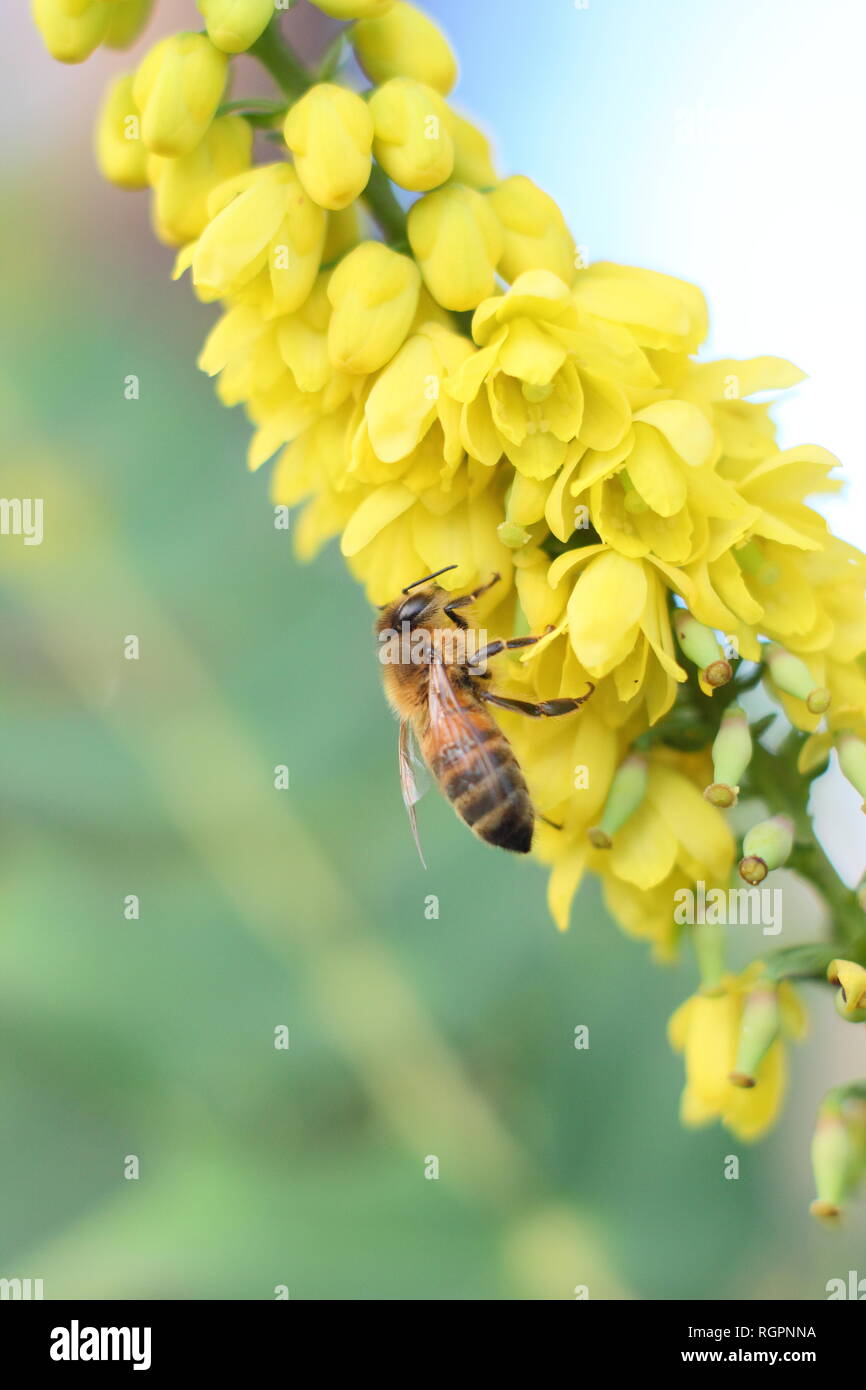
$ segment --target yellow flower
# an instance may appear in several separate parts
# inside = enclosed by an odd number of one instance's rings
[[[327,233],[322,255],[322,262],[326,265],[333,265],[350,249],[358,244],[360,222],[357,202],[342,210],[330,213],[327,220]]]
[[[451,132],[454,149],[454,164],[452,174],[454,181],[481,190],[488,189],[498,181],[490,140],[479,128],[452,108],[450,112]]]
[[[342,463],[340,452],[344,443],[346,422],[345,411],[337,411],[319,417],[289,444],[278,458],[271,483],[271,496],[275,504],[295,507],[303,503],[297,520],[293,519],[293,541],[295,552],[302,561],[312,560],[326,542],[343,531],[357,505],[362,488],[347,488],[342,480],[338,486],[331,474],[332,466]]]
[[[114,6],[110,0],[83,0],[72,6],[65,0],[33,0],[33,15],[51,57],[65,63],[72,64],[83,62],[105,39]]]
[[[229,308],[212,329],[199,358],[199,366],[213,376],[219,375],[218,395],[227,406],[243,403],[256,429],[249,446],[248,460],[251,470],[260,467],[282,445],[306,432],[324,416],[338,412],[359,393],[365,379],[335,369],[329,357],[327,335],[331,312],[327,291],[331,272],[321,273],[308,297],[296,312],[265,320],[258,304],[242,301]],[[343,418],[341,444],[333,459],[328,458],[329,474],[345,476],[345,422]]]
[[[209,200],[208,209],[211,219],[200,237],[180,254],[176,275],[191,264],[194,284],[200,297],[207,300],[244,292],[250,301],[258,303],[265,318],[297,309],[306,300],[318,273],[326,231],[326,213],[307,196],[292,165],[284,163],[258,166],[216,187]]]
[[[132,93],[133,75],[122,75],[114,80],[108,88],[99,117],[96,134],[96,152],[98,167],[105,178],[120,187],[135,190],[147,187],[149,182],[147,168],[148,152],[141,139],[140,118]]]
[[[425,191],[437,187],[450,177],[454,162],[454,147],[450,131],[451,117],[443,97],[430,86],[409,78],[392,78],[375,90],[370,99],[369,110],[374,126],[374,154],[386,173],[403,188],[415,191]]]
[[[549,271],[539,270],[521,274],[505,295],[488,298],[476,310],[471,330],[480,349],[449,382],[448,389],[464,407],[462,422],[467,450],[485,462],[494,463],[503,451],[519,472],[536,481],[550,478],[564,465],[571,441],[607,451],[625,437],[631,417],[628,395],[614,375],[610,343],[599,335],[582,329],[566,284]],[[445,247],[433,245],[431,254],[441,260]],[[448,245],[457,260],[458,236]]]
[[[445,377],[472,351],[464,336],[434,323],[426,323],[411,335],[375,380],[359,410],[359,417],[354,429],[348,467],[353,476],[364,482],[379,483],[401,478],[418,493],[441,484],[445,487],[465,457],[460,437],[458,408],[441,388]]]
[[[828,451],[816,446],[803,446],[783,451],[770,450],[758,464],[746,465],[723,459],[719,470],[734,482],[742,496],[754,508],[755,520],[749,531],[752,536],[809,551],[821,550],[829,535],[826,523],[805,501],[805,497],[818,493],[832,493],[839,490],[841,481],[828,477],[839,461]]]
[[[729,1077],[735,1066],[744,1001],[763,969],[758,962],[738,977],[726,976],[716,989],[700,991],[685,1002],[671,1017],[668,1030],[672,1048],[685,1054],[686,1083],[681,1102],[682,1123],[694,1127],[718,1120],[745,1142],[759,1137],[772,1125],[779,1111],[786,1083],[785,1051],[782,1036],[772,1044],[757,1069],[754,1086],[746,1089],[732,1084]],[[793,987],[784,981],[778,990],[784,1036],[800,1037],[804,1026],[804,1013]]]
[[[275,13],[274,0],[197,0],[197,7],[204,18],[209,38],[216,47],[227,53],[233,54],[245,51],[258,39]]]
[[[311,0],[316,7],[330,16],[340,20],[363,19],[370,17],[376,17],[385,14],[391,7],[393,0]]]
[[[737,467],[727,458],[719,460],[718,474],[732,484],[750,509],[752,519],[739,541],[711,526],[709,552],[687,568],[696,590],[695,615],[705,623],[736,635],[741,654],[753,660],[761,657],[757,630],[804,656],[827,648],[836,627],[831,609],[835,609],[841,639],[848,654],[853,655],[864,633],[862,606],[862,556],[830,537],[825,521],[802,501],[806,493],[835,490],[835,480],[826,477],[837,461],[814,445],[782,452],[774,451],[759,462]],[[815,728],[815,717],[810,721],[799,727]]]
[[[447,576],[451,592],[467,590],[489,578],[494,571],[500,573],[507,593],[511,581],[512,567],[511,554],[498,540],[497,527],[502,518],[502,493],[505,480],[471,462],[446,489],[434,487],[419,496],[402,481],[364,490],[363,500],[358,501],[342,534],[341,547],[353,573],[365,584],[371,603],[387,603],[411,577],[454,564],[457,568]]]
[[[598,262],[579,271],[575,280],[573,293],[576,306],[586,313],[626,328],[639,346],[668,353],[691,353],[703,342],[707,334],[707,308],[702,292],[687,282],[655,272],[604,262]]]
[[[410,77],[447,95],[457,81],[457,64],[449,44],[439,27],[425,14],[409,3],[398,0],[382,16],[359,20],[350,33],[351,41],[362,68],[374,83],[380,84],[394,77]]]
[[[734,840],[722,814],[703,799],[701,788],[690,774],[686,760],[655,755],[650,764],[646,795],[638,808],[613,836],[611,850],[604,852],[602,865],[605,899],[611,913],[627,930],[654,942],[659,955],[670,956],[680,933],[674,914],[677,889],[700,882],[713,887],[727,883],[735,854]]]
[[[369,180],[372,158],[373,120],[366,103],[354,93],[332,83],[320,83],[313,86],[289,111],[284,126],[285,143],[295,156],[295,166],[302,184],[315,203],[332,210],[343,210],[360,195]]]
[[[835,959],[830,964],[827,971],[827,978],[830,983],[840,985],[835,1000],[836,1008],[841,1017],[853,1022],[860,1023],[866,1021],[866,970],[858,963],[843,959]]]
[[[308,298],[293,314],[282,316],[275,325],[280,356],[292,374],[299,389],[304,392],[316,392],[324,390],[337,374],[330,358],[328,347],[328,327],[332,312],[327,290],[333,272],[322,272]]]
[[[679,889],[694,889],[696,882],[717,886],[727,883],[735,853],[735,843],[723,816],[702,798],[708,766],[707,760],[659,748],[649,757],[645,788],[606,843],[592,831],[606,815],[606,803],[629,744],[609,723],[595,695],[579,717],[530,726],[516,716],[504,716],[528,780],[535,805],[563,829],[546,835],[539,847],[540,857],[552,865],[548,891],[549,908],[559,929],[567,929],[572,900],[587,871],[600,877],[608,912],[628,934],[651,943],[655,957],[666,961],[675,953],[683,929],[674,914]],[[547,672],[534,672],[531,687],[522,691],[523,698],[553,698],[585,688],[586,670],[571,656],[550,663]],[[516,576],[520,587],[519,556]]]
[[[109,19],[104,41],[106,47],[113,49],[125,49],[132,45],[146,24],[153,6],[154,0],[111,0]]]
[[[379,242],[368,241],[355,248],[338,265],[329,281],[328,296],[333,309],[328,332],[329,352],[334,365],[342,370],[358,374],[366,374],[377,370],[387,363],[404,341],[415,316],[421,283],[418,269],[409,258],[391,250]]]
[[[726,458],[759,461],[773,452],[776,431],[770,412],[770,403],[757,403],[747,399],[754,394],[793,386],[804,380],[804,374],[785,359],[762,357],[745,360],[725,359],[709,362],[695,362],[683,352],[667,353],[655,355],[655,363],[664,382],[679,398],[691,401],[704,411],[719,437],[722,453]]]
[[[594,681],[611,676],[594,698],[615,728],[645,706],[645,719],[652,726],[671,708],[677,687],[687,675],[677,663],[667,601],[668,586],[688,601],[690,592],[682,572],[655,559],[639,560],[623,556],[603,545],[589,545],[566,552],[550,565],[548,581],[554,588],[580,570],[569,591],[564,588],[559,616],[554,620],[554,630],[525,656],[528,663],[541,659],[547,646],[559,641],[570,647],[580,665]]]
[[[525,271],[536,269],[549,270],[568,285],[572,284],[576,269],[576,249],[574,240],[555,201],[524,176],[515,176],[502,182],[487,196],[503,230],[503,251],[499,267],[504,278],[511,283]]]
[[[240,174],[250,167],[253,135],[249,123],[239,116],[228,115],[216,118],[201,143],[188,155],[173,159],[151,155],[148,165],[150,180],[154,187],[154,223],[158,236],[170,245],[182,245],[201,235],[208,223],[208,204],[211,193],[223,182]]]
[[[148,52],[137,71],[134,82],[134,97],[142,115],[142,136],[147,147],[155,154],[176,157],[190,153],[204,136],[213,118],[224,91],[228,68],[228,58],[203,34],[181,33],[164,38]]]
[[[866,742],[856,736],[853,731],[845,731],[837,742],[837,749],[840,769],[847,780],[864,799],[861,809],[866,813]]]
[[[456,311],[472,309],[493,291],[495,281],[495,268],[501,250],[501,235],[495,218],[488,208],[482,195],[470,188],[453,185],[419,199],[410,210],[408,221],[409,240],[431,295],[445,308]]]
[[[712,558],[739,542],[759,513],[716,469],[718,444],[712,428],[701,411],[689,402],[670,399],[653,403],[634,413],[631,432],[610,451],[587,450],[569,473],[567,492],[573,500],[587,495],[593,523],[601,538],[624,554],[636,557],[652,554],[672,564],[687,565],[708,554]],[[550,520],[556,535],[561,535],[562,521],[551,514]]]

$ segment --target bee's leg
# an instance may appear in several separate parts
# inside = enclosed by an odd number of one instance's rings
[[[535,703],[496,695],[483,690],[479,691],[480,698],[489,703],[510,711],[521,713],[531,717],[556,717],[570,713],[579,708],[589,699],[596,687],[589,681],[587,693],[580,697],[552,699]]]
[[[478,651],[468,660],[467,664],[471,671],[475,666],[482,666],[486,664],[487,660],[507,650],[512,650],[527,647],[535,644],[551,631],[553,627],[548,627],[545,633],[540,635],[530,635],[508,639],[497,639]]]
[[[478,598],[500,581],[501,576],[497,571],[488,582],[482,585],[471,593],[450,599],[444,608],[445,613],[460,627],[465,629],[469,626],[463,618],[457,615],[454,610],[468,606],[475,602]]]

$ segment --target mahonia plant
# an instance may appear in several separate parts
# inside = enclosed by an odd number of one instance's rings
[[[719,1120],[744,1140],[759,1136],[776,1117],[784,1087],[786,1043],[804,1031],[798,980],[826,980],[843,1020],[866,1022],[866,887],[847,889],[816,840],[808,809],[810,785],[834,753],[843,774],[866,798],[866,559],[832,533],[807,498],[836,490],[835,458],[816,445],[779,449],[769,404],[752,397],[799,383],[803,374],[782,359],[698,360],[709,326],[701,291],[668,275],[606,262],[586,263],[555,201],[524,175],[501,176],[486,136],[448,101],[458,73],[449,43],[432,19],[404,0],[314,0],[341,27],[312,73],[288,44],[280,15],[294,0],[197,0],[206,29],[162,39],[108,89],[97,127],[97,159],[104,176],[124,189],[151,189],[156,236],[179,249],[175,275],[189,271],[196,296],[222,308],[199,359],[225,406],[243,405],[253,426],[248,466],[273,464],[273,503],[302,509],[294,529],[298,556],[308,560],[333,536],[373,604],[387,603],[413,577],[453,565],[446,587],[467,592],[498,572],[504,582],[481,612],[503,634],[550,630],[508,668],[503,693],[539,701],[569,695],[592,679],[597,693],[580,715],[540,726],[502,714],[538,808],[555,826],[539,825],[535,853],[550,867],[549,908],[561,929],[584,874],[597,875],[613,919],[667,960],[686,935],[694,946],[700,983],[670,1021],[670,1041],[686,1060],[681,1116],[688,1126]],[[734,907],[754,907],[757,884],[786,865],[818,888],[827,922],[819,941],[766,951],[739,974],[726,969],[724,927]],[[813,1144],[817,1216],[832,1220],[866,1170],[866,1082],[835,1087],[822,1104]],[[139,35],[151,0],[32,0],[36,23],[55,58],[78,63],[99,45],[126,46]],[[256,58],[274,80],[274,98],[227,99],[234,54]]]

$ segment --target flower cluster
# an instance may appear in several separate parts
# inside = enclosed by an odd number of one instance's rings
[[[833,879],[805,816],[809,783],[835,750],[842,771],[866,798],[866,559],[834,536],[808,499],[837,489],[834,458],[817,445],[780,449],[765,394],[796,385],[802,373],[780,358],[708,361],[696,356],[709,331],[700,290],[668,275],[605,262],[586,264],[556,202],[524,175],[502,176],[485,135],[450,102],[458,67],[447,40],[431,19],[404,0],[315,0],[325,14],[347,22],[313,78],[286,47],[270,0],[198,0],[206,30],[164,38],[109,89],[98,125],[97,154],[104,175],[123,188],[152,188],[153,223],[201,300],[221,306],[199,360],[225,405],[243,405],[253,426],[249,467],[273,461],[274,503],[301,507],[294,534],[304,560],[333,537],[374,604],[387,603],[410,578],[450,566],[448,588],[469,591],[498,571],[504,581],[481,605],[486,627],[506,635],[548,631],[501,672],[502,693],[535,700],[571,696],[593,681],[596,695],[579,715],[540,723],[502,715],[542,816],[535,850],[550,867],[549,908],[561,928],[585,873],[598,875],[612,916],[662,958],[673,955],[685,931],[673,908],[678,894],[756,884],[788,862],[826,889],[844,919],[845,969],[859,969],[866,950],[862,903]],[[689,1124],[719,1118],[743,1137],[756,1136],[774,1117],[782,1087],[784,1038],[800,1033],[800,1006],[782,960],[763,959],[735,978],[704,949],[701,991],[674,1015],[670,1038],[687,1058],[683,1118]],[[36,19],[52,54],[68,62],[133,36],[149,10],[147,0],[33,0]],[[281,89],[275,100],[225,100],[235,53],[258,57]],[[752,708],[759,681],[777,710],[772,741]],[[826,974],[826,955],[805,971],[799,958],[788,974]]]

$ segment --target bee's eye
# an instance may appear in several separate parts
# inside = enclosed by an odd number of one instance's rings
[[[401,604],[396,616],[398,622],[414,622],[427,607],[428,597],[421,592],[410,596]]]

